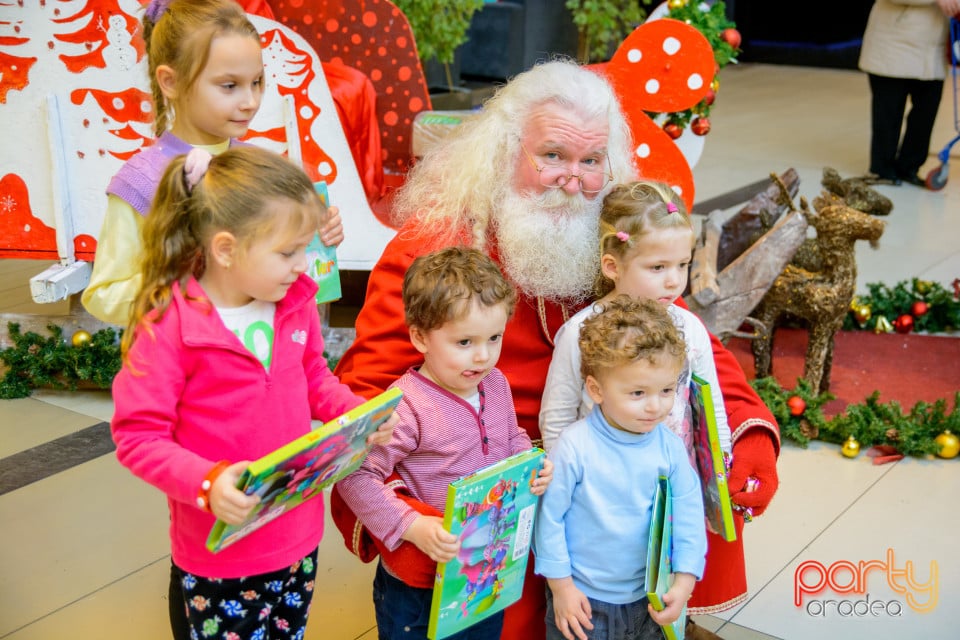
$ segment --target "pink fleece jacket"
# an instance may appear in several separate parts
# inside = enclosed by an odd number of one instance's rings
[[[212,555],[204,545],[215,518],[195,505],[200,482],[218,460],[252,461],[310,430],[310,419],[328,420],[364,402],[333,375],[322,355],[324,345],[314,298],[316,285],[303,274],[276,306],[272,363],[269,372],[222,323],[196,279],[188,281],[186,297],[178,285],[174,285],[172,302],[160,321],[136,336],[127,362],[113,382],[115,412],[111,427],[119,461],[168,496],[173,562],[186,571],[210,578],[234,578],[272,572],[292,564],[315,549],[323,534],[323,499],[311,500],[218,553]]]

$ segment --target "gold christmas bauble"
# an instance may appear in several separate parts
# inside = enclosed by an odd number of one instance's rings
[[[79,347],[84,346],[90,343],[92,339],[92,337],[90,333],[84,330],[78,330],[72,335],[71,342],[74,347]]]
[[[678,9],[684,7],[688,2],[688,0],[668,0],[667,4],[669,9]]]
[[[862,327],[869,321],[872,315],[872,310],[870,305],[861,303],[857,297],[852,300],[849,308],[858,324]]]
[[[939,446],[938,455],[942,458],[948,459],[956,457],[960,451],[960,438],[948,430],[946,430],[935,438],[935,443]]]
[[[849,458],[854,458],[860,453],[860,443],[852,435],[843,443],[841,450],[842,455]]]

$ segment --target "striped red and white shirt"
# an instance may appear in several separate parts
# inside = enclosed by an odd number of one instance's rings
[[[372,535],[381,540],[392,551],[400,545],[402,535],[419,514],[396,496],[393,489],[383,482],[396,470],[414,497],[442,512],[445,507],[449,483],[518,452],[530,449],[532,445],[527,433],[519,428],[509,384],[501,372],[494,367],[479,385],[481,410],[475,409],[468,401],[443,389],[412,368],[392,385],[402,389],[405,395],[397,409],[400,418],[389,445],[374,447],[359,469],[338,483],[338,489],[346,503]]]

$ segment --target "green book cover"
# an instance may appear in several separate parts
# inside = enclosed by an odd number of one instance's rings
[[[658,480],[653,503],[648,539],[647,562],[645,577],[645,588],[649,602],[655,610],[662,611],[665,607],[662,597],[669,589],[673,581],[672,568],[672,494],[669,479],[662,475]],[[666,640],[684,640],[686,621],[686,605],[679,618],[671,624],[665,626],[661,625]]]
[[[339,300],[342,296],[341,284],[336,252],[336,247],[329,247],[323,244],[318,232],[306,248],[308,267],[308,274],[318,285],[316,300],[317,304]],[[325,182],[318,182],[313,184],[324,205],[329,206],[329,193]]]
[[[439,640],[464,629],[502,610],[520,598],[527,566],[538,500],[530,491],[531,483],[543,466],[544,454],[543,449],[534,448],[509,457],[450,484],[444,515],[444,527],[459,538],[461,545],[458,555],[449,562],[438,565],[427,635],[431,640]]]
[[[736,533],[727,479],[727,467],[718,437],[715,409],[709,383],[694,374],[691,378],[690,389],[690,402],[692,410],[692,420],[693,443],[702,490],[705,514],[712,529],[728,541],[736,540]]]
[[[242,524],[233,526],[217,519],[208,537],[207,548],[212,552],[217,552],[306,501],[321,495],[323,490],[359,467],[369,450],[365,439],[390,417],[402,397],[402,390],[392,388],[337,418],[326,423],[314,422],[315,428],[309,432],[250,464],[238,481],[237,488],[249,495],[257,494],[261,499]]]

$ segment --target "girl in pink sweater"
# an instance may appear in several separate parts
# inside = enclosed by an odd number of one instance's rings
[[[292,636],[305,627],[313,589],[317,548],[323,532],[323,501],[311,500],[214,555],[204,544],[217,517],[231,524],[240,524],[259,499],[234,488],[247,463],[308,432],[312,418],[327,421],[363,402],[328,370],[314,296],[317,287],[307,275],[305,249],[326,213],[307,175],[285,158],[254,146],[233,147],[215,157],[199,148],[174,159],[164,173],[144,228],[143,281],[123,343],[124,364],[113,385],[115,408],[112,430],[120,463],[168,495],[173,568],[171,580],[181,584],[188,629],[180,630],[194,637],[255,637],[272,629],[289,629]],[[390,441],[393,419],[371,438],[379,444]]]

